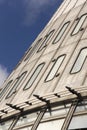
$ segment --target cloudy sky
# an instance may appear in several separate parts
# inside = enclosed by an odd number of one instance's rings
[[[2,84],[5,79],[11,72],[18,62],[23,55],[24,53],[37,36],[49,20],[52,16],[63,0],[0,0],[0,85]]]

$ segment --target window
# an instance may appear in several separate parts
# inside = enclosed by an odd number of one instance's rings
[[[21,59],[24,59],[25,62],[29,57],[30,53],[32,49],[32,47],[30,47],[26,53],[25,51],[25,54],[23,58]]]
[[[46,122],[46,121],[39,124],[38,128],[36,129],[39,130],[61,130],[62,128],[63,122],[64,124],[64,119],[59,119],[61,120],[51,120]]]
[[[72,33],[72,35],[74,35],[78,33],[81,29],[82,26],[86,19],[87,15],[87,14],[85,14],[81,16],[78,20],[78,22],[75,27]]]
[[[82,48],[77,58],[71,71],[71,74],[76,73],[80,71],[87,57],[87,48],[83,48],[83,50]]]
[[[27,83],[26,84],[24,88],[24,90],[25,90],[31,87],[33,83],[38,76],[45,64],[46,63],[40,63],[42,64],[38,65],[34,72],[31,76]]]
[[[12,88],[8,94],[6,98],[8,98],[14,94],[15,93],[16,93],[17,88],[25,76],[27,72],[22,73],[24,74],[20,74],[22,75],[17,78],[15,83]]]
[[[68,27],[70,23],[70,21],[66,23],[65,23],[60,30],[57,35],[53,42],[53,44],[57,43],[61,38]]]
[[[52,30],[50,33],[45,36],[44,40],[39,48],[37,52],[40,52],[43,48],[47,46],[46,44],[53,34],[55,30]]]
[[[43,38],[39,39],[35,45],[29,49],[28,54],[26,56],[24,60],[25,61],[31,57],[31,55],[33,55],[35,51],[36,51],[42,40],[42,39]]]
[[[7,91],[10,87],[13,80],[9,81],[7,85],[4,87],[0,93],[0,99],[2,97],[5,92],[7,92]]]
[[[31,129],[32,130],[37,130],[38,127],[41,121],[41,120],[43,117],[47,109],[48,108],[43,108],[45,109],[42,109],[38,115],[37,119],[35,120],[34,124]]]
[[[0,130],[8,130],[13,122],[13,118],[12,120],[10,120],[3,122],[0,123]]]
[[[78,115],[76,116],[73,116],[71,121],[70,122],[68,130],[87,130],[87,114],[82,114],[80,115],[78,114],[77,113],[82,113],[86,111],[87,109],[87,100],[82,100],[84,101],[80,102],[76,108],[75,113],[75,115],[77,114]]]
[[[45,80],[46,82],[51,80],[56,76],[58,75],[58,71],[65,57],[65,55],[63,55],[54,60],[54,63],[50,71]]]
[[[82,115],[73,117],[69,126],[69,129],[67,130],[87,130],[87,115],[83,115],[81,116]]]
[[[22,126],[26,124],[26,127],[28,123],[28,125],[32,123],[30,122],[35,122],[36,119],[38,115],[39,111],[35,112],[37,113],[30,113],[26,115],[21,116],[15,126],[16,127],[20,128]]]

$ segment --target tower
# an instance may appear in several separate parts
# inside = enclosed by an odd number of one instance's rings
[[[38,36],[31,46],[25,53],[24,57],[21,59],[16,67],[4,83],[2,87],[3,88],[0,93],[0,130],[45,130],[43,129],[50,130],[86,130],[87,128],[87,69],[87,4],[86,0],[64,0],[60,7],[53,16],[52,18],[46,26]]]

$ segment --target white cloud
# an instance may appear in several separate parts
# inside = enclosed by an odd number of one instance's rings
[[[26,25],[30,25],[34,23],[35,21],[35,19],[36,21],[39,15],[47,10],[47,7],[52,6],[53,6],[53,4],[57,1],[55,0],[24,0],[23,3],[25,7],[25,13],[24,24]]]
[[[1,86],[6,78],[7,78],[8,74],[7,70],[4,66],[0,65],[0,86]]]
[[[45,13],[50,6],[54,7],[52,6],[58,1],[54,0],[0,0],[0,5],[3,5],[1,4],[7,3],[9,7],[10,6],[14,6],[12,7],[17,6],[19,6],[19,11],[21,6],[24,8],[22,8],[23,10],[22,11],[24,12],[22,12],[24,15],[22,24],[29,26],[33,24],[34,22],[35,24],[35,22],[38,18],[40,14],[44,15],[42,14]]]

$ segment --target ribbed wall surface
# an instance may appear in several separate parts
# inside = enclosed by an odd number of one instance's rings
[[[17,112],[17,111],[13,110],[9,105],[6,105],[6,103],[9,103],[13,105],[18,105],[16,106],[23,108],[26,112],[26,110],[30,110],[44,105],[44,101],[38,100],[37,96],[44,98],[48,100],[49,99],[51,103],[62,102],[66,100],[70,100],[77,97],[77,95],[72,93],[67,90],[66,86],[67,86],[72,89],[73,89],[78,93],[79,93],[84,97],[86,96],[87,88],[87,4],[86,0],[65,0],[49,22],[43,30],[38,36],[34,42],[25,54],[21,61],[20,61],[18,65],[11,74],[3,85],[4,89],[2,90],[1,95],[0,109],[8,111],[7,115],[3,112],[0,113],[3,118],[7,117],[5,116],[10,116]],[[31,106],[27,105],[25,101],[29,101],[33,105]],[[54,94],[56,94],[60,95],[60,99]],[[9,81],[13,81],[10,84]]]

